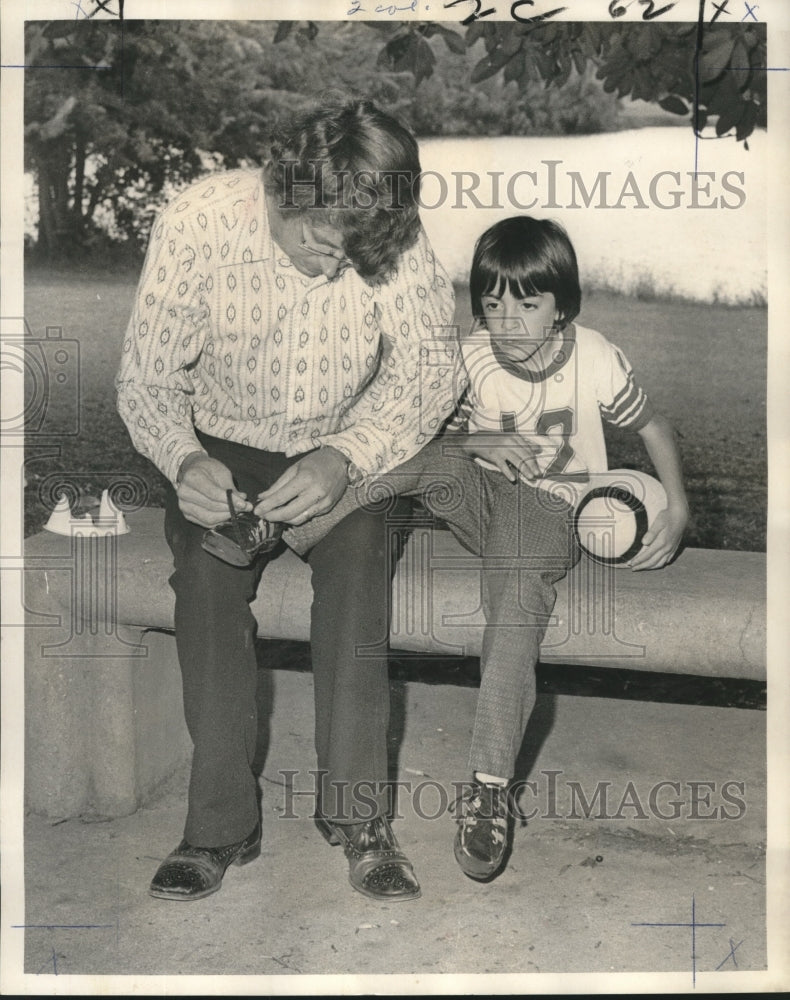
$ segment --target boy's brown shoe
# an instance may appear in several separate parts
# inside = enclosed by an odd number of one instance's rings
[[[250,565],[257,556],[274,548],[280,540],[283,528],[281,524],[266,521],[251,512],[236,513],[232,501],[232,490],[227,492],[230,519],[205,532],[202,542],[202,547],[211,554],[234,566],[245,567]]]
[[[454,854],[459,865],[467,876],[478,881],[492,880],[504,867],[508,845],[510,827],[508,811],[508,786],[481,783],[474,781],[470,791],[462,801],[462,814],[457,818],[458,826],[454,843]]]

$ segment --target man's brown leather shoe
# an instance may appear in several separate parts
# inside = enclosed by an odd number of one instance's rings
[[[320,816],[315,816],[316,827],[332,846],[342,844],[349,863],[349,880],[352,886],[365,895],[383,902],[416,899],[422,894],[410,862],[400,849],[387,817],[380,816],[366,822],[351,824],[333,823]]]
[[[203,898],[219,890],[226,870],[231,864],[244,865],[256,859],[261,851],[261,826],[257,823],[250,835],[238,843],[222,847],[210,848],[192,846],[185,840],[162,862],[151,883],[149,893],[156,898],[169,900],[190,901]]]

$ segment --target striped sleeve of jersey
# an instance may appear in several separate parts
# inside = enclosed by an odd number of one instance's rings
[[[616,426],[636,431],[647,424],[653,416],[652,406],[641,386],[636,381],[632,368],[619,348],[607,342],[608,356],[601,375],[599,405],[603,419]]]

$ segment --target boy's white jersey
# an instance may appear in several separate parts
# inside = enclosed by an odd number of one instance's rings
[[[461,344],[470,386],[458,412],[457,425],[465,420],[470,433],[483,432],[518,433],[537,449],[536,458],[545,483],[530,481],[551,489],[559,482],[570,484],[588,482],[591,475],[608,470],[602,420],[634,431],[645,425],[652,415],[650,405],[623,353],[598,332],[569,323],[548,367],[539,373],[515,366],[504,367],[493,346],[487,329],[478,330]],[[488,462],[477,460],[491,468]]]

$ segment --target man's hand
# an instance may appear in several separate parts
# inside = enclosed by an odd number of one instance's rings
[[[282,476],[268,489],[259,495],[254,510],[257,515],[269,521],[282,522],[299,525],[320,514],[326,513],[334,507],[346,489],[348,460],[342,453],[331,447],[323,447],[306,455],[290,466]]]
[[[632,569],[637,571],[660,568],[667,564],[673,556],[679,545],[689,517],[688,508],[682,504],[672,505],[658,513],[649,529],[643,537],[643,546],[637,554],[628,564]]]
[[[204,527],[211,528],[229,519],[229,512],[226,494],[227,489],[234,489],[233,500],[236,511],[250,510],[252,506],[243,493],[236,492],[230,470],[221,462],[201,452],[195,452],[188,455],[183,461],[179,470],[179,480],[176,490],[181,511],[188,520]]]
[[[519,473],[526,481],[540,478],[541,473],[536,457],[541,448],[530,443],[518,434],[481,432],[467,435],[457,435],[446,440],[455,442],[456,436],[458,444],[465,453],[473,457],[479,457],[495,465],[511,482],[516,483]]]

